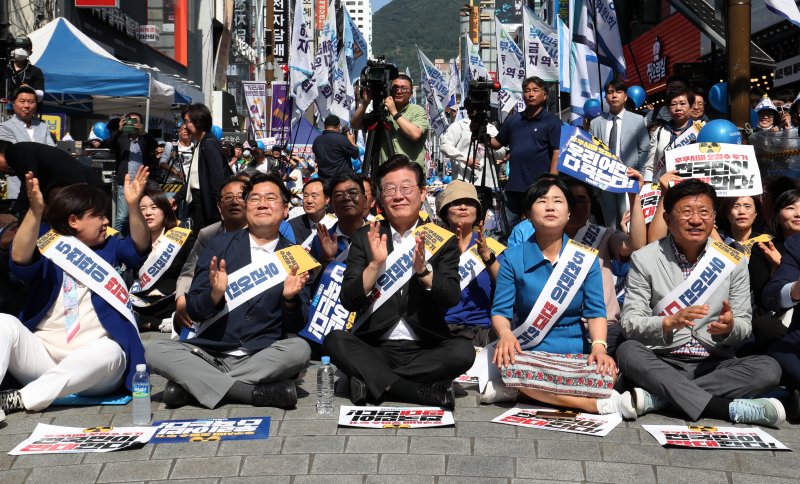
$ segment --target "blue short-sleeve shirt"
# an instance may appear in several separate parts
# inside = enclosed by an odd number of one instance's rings
[[[553,114],[542,109],[538,114],[530,118],[519,112],[509,116],[501,126],[496,139],[501,144],[510,148],[511,152],[509,163],[510,170],[505,190],[515,192],[523,192],[543,173],[549,172],[553,153],[560,148],[561,121]]]

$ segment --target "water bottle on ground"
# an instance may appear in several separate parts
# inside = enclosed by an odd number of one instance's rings
[[[133,378],[133,394],[132,411],[133,409],[132,421],[134,425],[149,425],[151,421],[151,392],[150,379],[145,364],[136,364],[136,372]]]
[[[322,366],[318,369],[317,376],[317,402],[316,407],[318,415],[331,415],[334,411],[334,368],[330,365],[330,356],[323,356],[321,359]]]

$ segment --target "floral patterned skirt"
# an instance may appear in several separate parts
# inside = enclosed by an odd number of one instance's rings
[[[597,398],[607,398],[612,394],[615,379],[611,376],[597,374],[597,364],[587,366],[588,354],[558,354],[536,351],[526,351],[516,356],[514,364],[501,370],[502,381],[507,387],[534,389],[556,394]]]

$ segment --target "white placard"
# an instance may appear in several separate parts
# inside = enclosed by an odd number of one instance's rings
[[[340,426],[366,428],[425,428],[455,425],[452,412],[436,407],[375,407],[341,406],[338,424]]]
[[[693,178],[699,179],[713,186],[718,197],[731,197],[759,195],[763,192],[759,167],[753,146],[722,143],[696,143],[679,147],[665,152],[666,166],[667,171],[677,170],[679,176],[686,179]]]
[[[8,455],[22,455],[68,453],[101,453],[142,447],[150,440],[158,427],[94,427],[88,428],[56,426],[39,423],[30,436],[10,451]]]
[[[722,427],[673,425],[642,425],[643,429],[650,433],[663,447],[684,448],[691,448],[723,450],[792,451],[790,449],[760,428]]]
[[[576,418],[541,417],[537,416],[537,412],[546,412],[551,413],[559,411],[553,409],[528,406],[518,406],[509,410],[492,420],[493,422],[530,428],[597,436],[605,436],[622,422],[622,416],[618,413],[599,415],[578,413]]]

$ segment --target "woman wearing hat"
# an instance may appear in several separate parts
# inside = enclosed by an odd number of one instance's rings
[[[475,346],[485,347],[493,338],[490,337],[491,328],[489,312],[491,308],[495,280],[500,267],[499,260],[488,246],[481,221],[483,212],[474,186],[463,181],[455,180],[439,193],[437,201],[438,213],[446,228],[456,234],[462,254],[477,245],[477,252],[485,268],[472,269],[474,271],[481,270],[462,291],[458,304],[450,308],[445,315],[445,320],[454,336],[472,340]],[[473,230],[477,225],[477,231]]]
[[[780,113],[769,97],[765,94],[761,100],[755,108],[758,119],[758,125],[754,130],[754,132],[761,131],[780,131]]]

